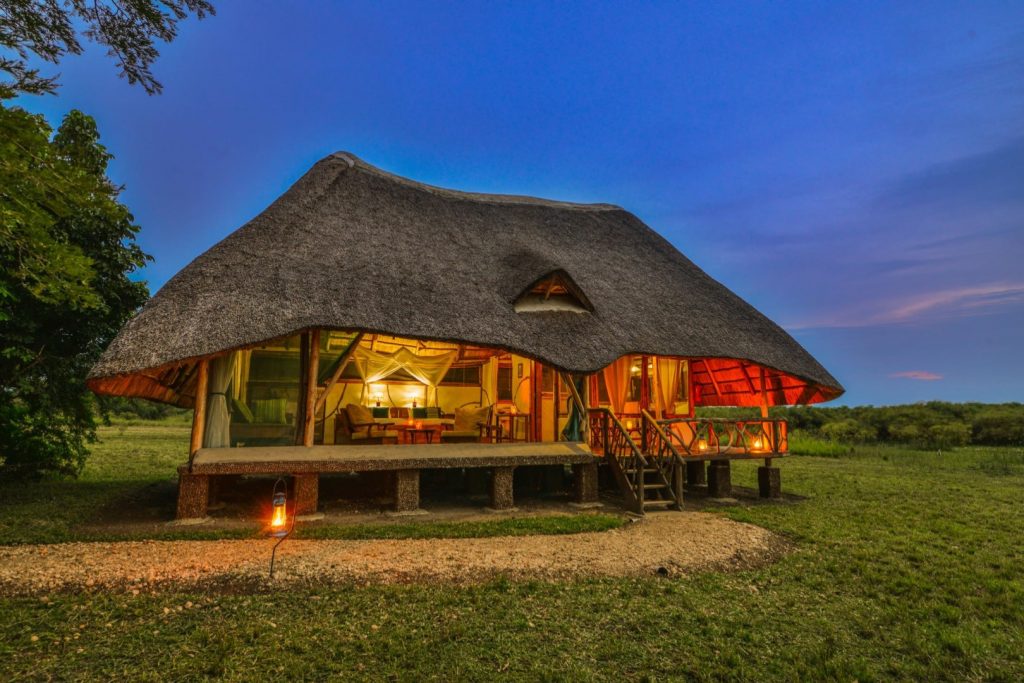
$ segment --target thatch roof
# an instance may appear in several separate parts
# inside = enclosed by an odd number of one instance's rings
[[[772,403],[825,401],[843,393],[840,384],[785,331],[708,275],[632,214],[611,204],[582,205],[524,197],[466,193],[428,186],[384,172],[347,153],[335,153],[320,161],[265,211],[203,254],[172,278],[119,333],[92,371],[89,385],[99,392],[144,396],[188,405],[179,383],[194,359],[314,328],[355,330],[500,347],[573,372],[593,372],[627,353],[738,359],[749,367],[766,366],[779,381]],[[514,302],[544,276],[557,271],[584,297],[590,312],[515,312]],[[704,403],[752,403],[724,397]],[[178,376],[178,391],[167,379]]]

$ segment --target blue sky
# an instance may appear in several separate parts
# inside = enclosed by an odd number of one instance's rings
[[[217,17],[187,24],[154,66],[165,93],[154,98],[122,81],[101,48],[62,62],[60,96],[19,100],[55,123],[71,107],[93,114],[115,159],[110,170],[142,227],[140,242],[156,259],[144,275],[156,289],[194,257],[263,209],[319,158],[342,148],[392,172],[452,188],[618,203],[641,217],[702,267],[793,333],[849,390],[841,402],[887,404],[931,399],[997,401],[1024,400],[1024,2],[806,3],[664,3],[244,2],[219,2]]]

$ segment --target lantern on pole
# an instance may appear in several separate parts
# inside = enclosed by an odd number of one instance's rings
[[[290,534],[294,526],[294,516],[289,524],[287,512],[287,484],[283,478],[279,478],[275,483],[272,498],[272,510],[269,533],[270,536],[278,538],[277,542],[273,545],[269,575],[272,580],[277,548]]]
[[[287,535],[287,498],[286,491],[283,487],[283,480],[279,480],[275,485],[275,489],[272,499],[272,515],[270,525],[270,535],[277,537],[282,537]],[[281,490],[278,489],[278,484],[282,484]]]

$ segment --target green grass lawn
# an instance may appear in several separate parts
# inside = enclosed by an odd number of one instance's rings
[[[522,680],[740,679],[745,680],[1024,680],[1024,450],[969,447],[940,455],[883,447],[860,447],[837,455],[791,457],[781,463],[784,491],[808,497],[801,503],[726,507],[720,513],[783,533],[797,549],[773,565],[754,571],[673,579],[594,580],[560,583],[496,581],[477,586],[327,586],[314,590],[253,594],[202,593],[138,595],[90,593],[0,600],[0,671],[7,679],[306,679],[491,680],[498,676]],[[107,433],[110,456],[122,464],[112,469],[95,462],[79,482],[46,482],[15,490],[0,484],[0,532],[5,542],[74,537],[75,519],[163,467],[181,459],[177,438],[132,426],[121,441]],[[756,463],[735,463],[733,483],[753,487]]]

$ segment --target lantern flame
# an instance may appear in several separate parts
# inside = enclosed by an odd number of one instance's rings
[[[702,452],[706,451],[708,448],[708,444],[707,440],[703,439],[698,439],[698,450]]]
[[[271,522],[271,529],[274,531],[281,531],[287,526],[286,499],[283,494],[274,495],[273,506],[273,510]]]

